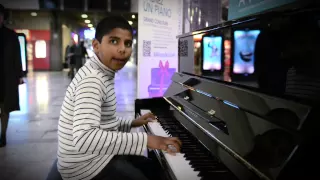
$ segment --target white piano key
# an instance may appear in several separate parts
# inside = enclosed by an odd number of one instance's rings
[[[196,176],[200,173],[196,171],[189,165],[189,161],[184,158],[184,154],[180,153],[176,153],[175,155],[171,155],[165,152],[163,152],[164,156],[166,160],[173,172],[176,177],[177,180],[200,180],[200,177]],[[151,133],[158,136],[167,137],[171,137],[171,135],[165,131],[162,127],[159,122],[152,122],[148,123],[148,125],[149,130],[150,128]],[[147,114],[148,113],[152,111],[148,110],[141,110],[141,115]]]
[[[149,110],[148,110],[145,109],[141,110],[141,115],[142,115],[152,112]]]
[[[200,173],[196,171],[189,165],[189,161],[184,158],[184,154],[180,153],[176,153],[175,155],[171,155],[165,152],[163,152],[164,155],[169,165],[177,179],[178,180],[200,180],[200,177],[196,176]],[[166,137],[170,137],[171,135],[164,131],[164,130],[158,122],[152,122],[147,124],[151,132],[155,135]]]

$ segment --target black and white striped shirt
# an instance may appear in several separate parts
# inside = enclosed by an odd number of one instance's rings
[[[147,145],[147,133],[130,133],[132,120],[122,118],[115,115],[116,109],[116,97],[114,89],[114,80],[115,72],[108,68],[100,62],[98,58],[94,55],[79,71],[69,86],[67,90],[60,114],[58,129],[58,162],[57,167],[64,180],[89,180],[96,176],[108,163],[114,155],[143,155]]]

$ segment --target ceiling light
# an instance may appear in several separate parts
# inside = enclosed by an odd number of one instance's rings
[[[132,15],[132,19],[135,19],[135,15]]]
[[[128,22],[131,26],[133,23],[132,21],[128,21]]]
[[[88,24],[92,22],[89,20],[85,20],[85,24],[86,23]]]
[[[84,18],[88,18],[88,15],[86,14],[82,14],[81,17]]]
[[[88,24],[88,28],[89,26],[90,28],[94,26],[92,24]]]
[[[95,28],[93,27],[91,27],[90,30],[95,30]]]
[[[35,12],[31,12],[31,16],[37,16],[37,13]]]

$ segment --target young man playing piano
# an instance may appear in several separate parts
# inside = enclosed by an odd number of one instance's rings
[[[60,173],[64,180],[87,180],[94,179],[113,180],[117,179],[126,180],[154,180],[159,179],[158,169],[154,168],[153,162],[143,156],[147,148],[163,150],[173,153],[168,147],[172,144],[179,153],[181,142],[176,138],[168,138],[148,135],[142,132],[130,132],[131,127],[138,127],[147,124],[150,120],[156,118],[151,113],[146,114],[135,120],[122,118],[115,115],[116,103],[116,99],[114,87],[114,78],[116,71],[122,69],[130,57],[132,50],[132,28],[124,18],[120,17],[108,17],[99,22],[96,28],[95,40],[93,41],[94,55],[78,72],[72,81],[67,90],[60,114],[58,130],[59,141],[58,148],[58,162],[57,166]]]

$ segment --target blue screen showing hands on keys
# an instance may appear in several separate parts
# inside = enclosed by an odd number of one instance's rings
[[[210,70],[212,71],[217,70],[221,70],[222,66],[221,59],[222,41],[222,37],[220,36],[211,36],[209,37],[204,37],[203,40],[203,64],[202,66],[203,70]]]

